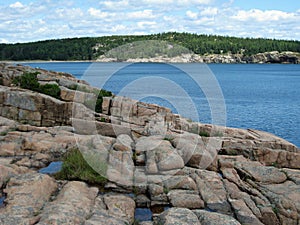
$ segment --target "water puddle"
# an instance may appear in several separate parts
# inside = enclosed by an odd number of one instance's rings
[[[147,221],[152,221],[154,216],[163,212],[169,209],[171,207],[169,206],[162,206],[158,205],[160,206],[153,206],[149,208],[136,208],[135,213],[135,220],[140,222]]]
[[[147,208],[136,208],[135,211],[135,220],[140,222],[145,221],[151,221],[152,219],[153,214],[152,213],[151,209]]]
[[[62,161],[58,161],[56,162],[52,162],[46,167],[39,170],[39,173],[46,174],[54,174],[60,171],[62,167],[63,162]]]
[[[6,207],[5,206],[4,202],[6,198],[4,197],[6,196],[1,196],[0,199],[0,208]]]

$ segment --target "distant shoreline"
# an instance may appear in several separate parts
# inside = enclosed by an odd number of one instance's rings
[[[272,52],[259,53],[254,55],[247,56],[242,54],[209,54],[205,55],[189,54],[183,54],[176,56],[172,57],[164,56],[158,56],[150,58],[110,58],[103,55],[99,58],[95,60],[69,60],[65,61],[57,60],[26,60],[18,61],[8,60],[0,61],[0,63],[12,63],[14,64],[31,63],[81,63],[79,62],[86,63],[86,62],[93,63],[101,62],[104,63],[115,63],[119,62],[132,63],[194,63],[217,64],[300,64],[300,54],[296,52],[281,52],[276,51]]]

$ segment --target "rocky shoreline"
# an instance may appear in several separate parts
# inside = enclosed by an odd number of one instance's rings
[[[159,105],[147,104],[119,96],[103,97],[102,113],[96,113],[85,106],[86,100],[93,99],[94,88],[83,81],[78,80],[69,74],[52,72],[28,67],[0,64],[0,188],[0,224],[124,224],[158,225],[163,224],[250,224],[285,224],[300,225],[300,150],[292,144],[280,138],[266,132],[214,126],[192,122]],[[97,172],[101,172],[107,179],[104,189],[80,180],[58,180],[52,175],[39,173],[40,169],[48,166],[51,162],[61,160],[63,155],[77,147],[82,153],[92,157],[93,161],[89,162]],[[12,85],[14,77],[20,76],[25,72],[39,72],[38,79],[41,84],[57,84],[61,90],[59,99]],[[151,220],[140,221],[136,216],[139,209],[148,210]],[[97,165],[105,165],[105,171],[97,171]],[[81,88],[73,90],[74,85]]]
[[[300,64],[300,53],[292,52],[281,52],[275,51],[273,52],[269,52],[261,53],[249,56],[241,54],[208,54],[204,55],[190,54],[184,54],[175,57],[159,56],[151,58],[130,58],[124,61],[129,62],[138,62],[167,63],[205,63],[209,64],[213,63],[230,64],[261,64],[270,63],[275,64],[273,63],[280,64]],[[109,58],[104,55],[100,57],[95,61],[102,62],[119,62],[118,58]]]

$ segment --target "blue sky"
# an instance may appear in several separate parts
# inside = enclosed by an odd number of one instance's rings
[[[147,34],[172,31],[197,33],[202,34],[213,34],[243,37],[263,37],[270,38],[300,40],[300,0],[179,0],[87,0],[83,1],[75,0],[0,0],[0,43],[6,43],[27,42],[40,40],[75,37],[132,34]]]

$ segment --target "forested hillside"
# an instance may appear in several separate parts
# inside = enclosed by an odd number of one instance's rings
[[[93,38],[75,38],[43,41],[28,43],[6,44],[0,44],[0,60],[93,60],[104,54],[110,50],[122,45],[137,41],[154,40],[166,41],[172,43],[182,46],[197,54],[203,55],[212,53],[219,54],[231,53],[233,54],[240,53],[246,56],[264,52],[275,51],[283,52],[284,51],[300,52],[300,41],[277,40],[269,39],[263,39],[228,37],[212,35],[202,35],[185,33],[169,32],[170,33],[165,33],[149,35],[129,36],[109,36]]]

